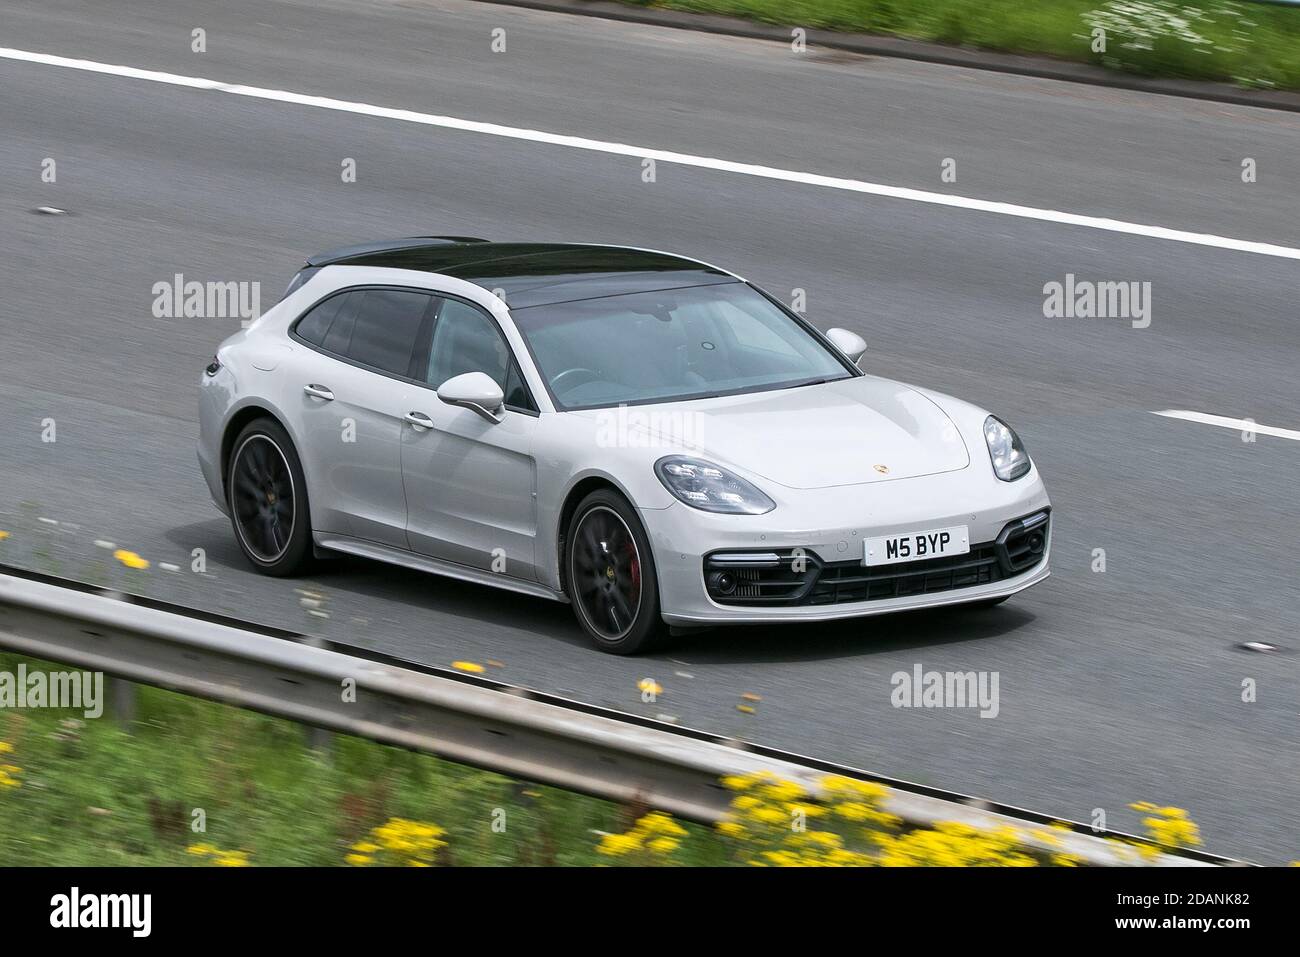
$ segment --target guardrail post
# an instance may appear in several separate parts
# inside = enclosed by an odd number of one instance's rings
[[[136,683],[125,679],[109,676],[109,691],[114,719],[128,731],[136,719],[137,705]]]
[[[328,753],[332,750],[333,733],[326,729],[306,725],[306,744],[310,749]]]
[[[305,725],[305,739],[307,747],[313,750],[328,754],[332,751],[333,733],[324,728],[309,725]],[[314,648],[327,649],[328,645],[325,640],[314,637],[305,638],[302,643]]]

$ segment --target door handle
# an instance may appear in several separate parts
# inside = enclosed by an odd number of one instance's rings
[[[314,384],[309,384],[304,387],[304,393],[308,395],[328,401],[333,401],[335,397],[332,391],[326,387]]]
[[[409,412],[404,417],[405,421],[409,423],[417,429],[426,430],[431,430],[435,427],[432,419],[423,413],[417,412]]]

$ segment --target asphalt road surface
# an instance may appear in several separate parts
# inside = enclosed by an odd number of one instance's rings
[[[663,161],[647,183],[638,157],[0,57],[0,531],[0,561],[127,586],[172,601],[338,638],[433,664],[493,661],[492,677],[1084,821],[1103,808],[1112,828],[1139,829],[1133,800],[1183,806],[1202,827],[1209,850],[1277,864],[1300,856],[1299,637],[1300,441],[1152,415],[1175,408],[1300,429],[1296,259],[818,186]],[[590,649],[564,606],[357,561],[340,561],[303,583],[251,574],[202,484],[194,458],[197,378],[238,318],[155,319],[153,284],[185,279],[260,282],[267,309],[306,254],[358,240],[432,232],[506,239],[611,242],[673,250],[730,267],[786,299],[802,288],[815,323],[854,328],[868,340],[867,370],[953,393],[991,408],[1019,429],[1046,478],[1056,509],[1052,579],[997,609],[909,614],[824,626],[716,631],[681,638],[655,657],[619,660]],[[1291,247],[1300,247],[1300,122],[1291,114],[834,53],[461,2],[83,3],[0,1],[0,46],[277,90]],[[1000,713],[892,707],[890,675],[922,668],[998,672]],[[1067,278],[1151,283],[1151,321],[1045,318],[1043,286]],[[130,574],[112,561],[106,543],[140,552],[152,567]],[[644,704],[636,683],[649,676],[665,690]],[[296,588],[326,596],[313,615]],[[743,693],[761,696],[752,715],[737,710]],[[1278,646],[1274,654],[1240,650],[1247,640]],[[207,52],[191,51],[193,29],[205,29]],[[956,183],[940,179],[946,158],[956,160]],[[1254,159],[1257,181],[1242,182],[1244,159]],[[356,183],[340,176],[346,158],[356,160]],[[496,27],[505,29],[506,51],[491,50]],[[55,160],[56,182],[41,179],[45,159]],[[207,572],[190,569],[201,547]]]

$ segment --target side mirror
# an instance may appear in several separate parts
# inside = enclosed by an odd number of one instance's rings
[[[861,356],[865,353],[867,346],[866,342],[860,336],[853,332],[842,328],[832,328],[827,331],[826,335],[832,344],[856,365]]]
[[[493,379],[483,372],[469,372],[449,378],[437,390],[438,398],[447,404],[464,407],[472,410],[491,422],[497,423],[501,421],[498,411],[502,408],[504,400],[502,389]]]

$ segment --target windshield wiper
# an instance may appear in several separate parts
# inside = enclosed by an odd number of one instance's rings
[[[822,378],[817,378],[795,383],[788,386],[788,388],[796,388],[823,384],[834,381],[839,381],[840,377],[830,378],[832,377],[826,377]]]

